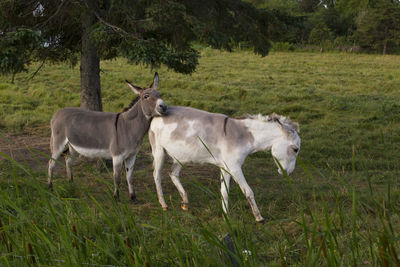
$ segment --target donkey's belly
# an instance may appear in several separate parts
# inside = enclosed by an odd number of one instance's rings
[[[163,147],[171,157],[177,160],[182,163],[208,163],[215,164],[217,160],[216,161],[217,154],[212,152],[211,150],[206,148],[205,144],[197,145],[189,145],[183,142],[179,142],[174,145],[167,145]]]
[[[111,154],[109,150],[110,149],[104,149],[86,148],[77,146],[70,143],[70,144],[73,148],[75,150],[80,154],[86,157],[93,158],[98,158],[98,157],[110,159],[112,158]]]

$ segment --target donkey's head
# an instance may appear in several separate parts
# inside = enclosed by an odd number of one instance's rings
[[[157,90],[159,81],[159,77],[157,71],[154,76],[153,81],[149,88],[142,88],[133,84],[126,80],[128,85],[134,93],[138,94],[138,101],[140,101],[143,114],[149,118],[156,116],[161,116],[167,113],[167,106],[161,98],[160,94]]]
[[[299,127],[297,123],[292,122],[284,117],[280,117],[279,115],[274,114],[271,116],[278,116],[274,120],[277,124],[281,130],[282,134],[279,138],[276,138],[271,148],[271,153],[278,167],[278,171],[281,175],[283,174],[282,169],[289,175],[292,173],[295,167],[297,156],[300,150],[301,139],[298,134],[299,130]]]

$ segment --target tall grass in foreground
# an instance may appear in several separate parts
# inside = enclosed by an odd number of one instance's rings
[[[111,183],[107,185],[106,199],[99,200],[86,189],[82,189],[86,196],[83,200],[74,196],[73,183],[56,187],[53,193],[45,187],[44,181],[37,178],[37,173],[0,151],[0,155],[8,160],[10,167],[7,184],[2,186],[0,193],[0,261],[2,266],[25,266],[29,265],[54,266],[167,266],[175,265],[184,266],[218,266],[234,264],[245,265],[258,265],[255,256],[245,251],[255,251],[251,244],[241,237],[246,229],[239,225],[233,226],[227,216],[221,221],[226,232],[216,233],[206,222],[196,221],[196,233],[176,224],[182,213],[176,210],[164,212],[160,208],[144,218],[135,215],[130,208],[131,203],[118,203],[113,200]],[[228,245],[223,238],[229,232],[234,243]],[[213,198],[217,197],[216,193],[206,188],[201,189]],[[89,167],[85,172],[94,172]],[[229,245],[233,245],[234,249],[229,249]],[[152,200],[157,202],[155,195]],[[202,187],[199,183],[196,187]]]
[[[356,188],[345,182],[339,174],[334,178],[339,185],[323,189],[317,185],[306,195],[291,177],[285,176],[286,189],[290,198],[287,202],[297,207],[294,215],[288,214],[286,219],[270,220],[264,225],[255,224],[252,216],[241,218],[223,216],[221,206],[214,213],[215,221],[208,221],[190,213],[181,212],[176,205],[166,212],[161,210],[154,195],[150,191],[147,200],[157,207],[152,210],[144,209],[139,213],[132,212],[132,203],[116,203],[112,196],[112,184],[106,181],[99,181],[106,184],[106,189],[102,197],[93,195],[90,188],[80,188],[72,184],[58,182],[53,193],[45,187],[45,171],[35,171],[0,152],[8,161],[7,177],[2,181],[0,193],[0,261],[2,266],[25,266],[29,265],[52,266],[188,266],[259,266],[263,265],[282,266],[296,265],[311,266],[378,266],[399,266],[398,252],[399,246],[399,205],[391,196],[391,184],[387,183],[386,194],[379,194],[371,190],[368,195],[359,194]],[[190,186],[203,192],[202,202],[219,200],[219,189],[205,187],[196,180],[191,180]],[[303,170],[309,182],[313,183],[322,174],[309,163],[299,157],[298,168]],[[228,232],[233,239],[233,251],[223,239]],[[95,171],[88,166],[84,172],[89,174]],[[244,207],[240,212],[245,213],[250,211]]]
[[[316,190],[313,194],[313,201],[319,203],[320,208],[317,212],[313,210],[310,203],[300,197],[297,198],[300,211],[300,219],[293,221],[301,227],[306,254],[302,255],[303,259],[302,264],[306,266],[318,266],[322,264],[329,266],[345,266],[349,265],[356,266],[399,266],[399,259],[396,252],[399,245],[399,233],[393,226],[394,220],[398,229],[399,207],[390,201],[390,184],[388,184],[387,196],[376,197],[371,191],[370,199],[363,199],[358,196],[355,188],[349,184],[345,183],[338,174],[337,179],[343,186],[343,192],[336,191],[334,187],[329,187],[334,199],[328,200],[321,191]],[[311,165],[299,160],[301,166],[312,179],[314,178],[309,168]],[[295,245],[294,240],[290,238],[285,229],[281,228],[289,247]],[[294,195],[300,195],[297,189],[291,185]],[[333,202],[334,206],[329,209],[327,201]],[[288,183],[292,185],[290,178],[285,174]],[[280,249],[281,253],[285,254],[284,250]],[[289,248],[286,253],[291,253]]]

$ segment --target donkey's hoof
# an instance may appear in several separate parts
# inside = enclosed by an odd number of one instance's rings
[[[119,195],[114,195],[114,199],[116,202],[120,202],[120,200]]]
[[[166,206],[161,208],[164,210],[162,211],[167,211],[168,209],[168,207]]]
[[[52,183],[49,183],[48,185],[48,189],[51,191],[53,191],[53,187]]]
[[[182,210],[184,211],[188,211],[188,203],[182,203],[181,206]]]
[[[263,218],[259,218],[261,219],[256,219],[257,223],[262,224],[266,223],[265,222],[265,219]]]
[[[137,196],[130,196],[131,203],[136,204],[140,204],[140,203],[136,197]]]

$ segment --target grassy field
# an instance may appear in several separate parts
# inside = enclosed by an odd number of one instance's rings
[[[129,203],[126,183],[122,187],[122,202],[116,204],[112,199],[111,172],[100,173],[93,163],[84,161],[74,168],[76,180],[73,184],[67,183],[61,162],[52,193],[46,189],[46,162],[43,150],[24,147],[37,163],[14,157],[6,149],[0,153],[6,159],[0,160],[0,265],[21,266],[35,262],[44,266],[76,266],[88,264],[124,266],[135,264],[139,266],[216,266],[232,264],[229,255],[241,266],[321,266],[377,266],[399,266],[400,240],[400,162],[400,79],[399,56],[309,53],[272,53],[264,59],[245,51],[228,53],[203,48],[197,72],[190,76],[177,74],[164,68],[158,69],[163,100],[170,105],[185,105],[230,115],[280,113],[300,122],[302,145],[295,173],[289,177],[280,177],[269,153],[256,153],[247,159],[243,168],[266,224],[256,224],[247,201],[236,184],[231,185],[229,218],[224,218],[220,206],[218,169],[210,166],[186,166],[182,173],[182,183],[188,193],[190,202],[189,212],[180,211],[180,196],[169,179],[167,165],[164,172],[163,188],[170,210],[163,212],[157,201],[152,175],[150,148],[146,137],[137,161],[135,176],[139,204]],[[66,106],[79,106],[79,68],[66,65],[46,65],[33,80],[26,79],[36,70],[34,65],[27,73],[17,75],[15,84],[10,83],[10,77],[0,77],[0,132],[4,142],[11,138],[9,147],[22,147],[10,137],[38,136],[47,139],[49,134],[48,122],[55,111]],[[117,112],[129,104],[134,96],[124,82],[126,78],[141,86],[150,85],[155,70],[129,65],[123,59],[102,62],[103,110]],[[236,252],[231,255],[222,238],[229,232]]]

